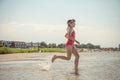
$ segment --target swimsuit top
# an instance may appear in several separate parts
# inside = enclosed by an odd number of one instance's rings
[[[68,40],[66,44],[67,45],[74,45],[74,41],[69,39]],[[75,31],[73,29],[71,32],[71,35],[74,39],[75,37]]]

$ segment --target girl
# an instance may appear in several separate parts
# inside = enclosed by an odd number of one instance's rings
[[[78,65],[79,59],[79,55],[75,46],[74,47],[74,42],[77,42],[75,43],[80,44],[75,38],[75,31],[73,29],[75,26],[75,20],[73,19],[71,19],[67,21],[68,26],[67,29],[67,34],[66,32],[65,36],[68,40],[66,44],[67,54],[67,56],[58,56],[54,55],[52,59],[52,63],[53,62],[57,59],[70,60],[71,58],[72,53],[75,57],[74,66],[75,64],[74,68],[75,70],[75,74],[78,74]]]

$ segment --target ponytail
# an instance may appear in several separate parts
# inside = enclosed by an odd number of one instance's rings
[[[67,32],[70,28],[68,24],[66,31],[67,29]]]
[[[75,19],[71,19],[67,21],[68,26],[66,30],[68,31],[70,28],[69,22],[70,23],[71,22],[75,22]]]

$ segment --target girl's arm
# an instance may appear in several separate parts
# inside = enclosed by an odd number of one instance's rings
[[[77,42],[75,43],[80,44],[79,41],[78,41],[74,38],[71,36],[72,30],[71,28],[66,34],[65,37],[71,40]]]
[[[69,36],[69,39],[76,42],[78,44],[80,44],[80,42],[76,40],[76,39],[71,36]]]
[[[68,33],[66,33],[65,36],[68,40]]]

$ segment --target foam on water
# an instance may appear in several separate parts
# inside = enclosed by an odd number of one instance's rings
[[[44,71],[49,71],[51,68],[51,63],[47,62],[42,63],[38,64],[39,65],[41,70]]]

